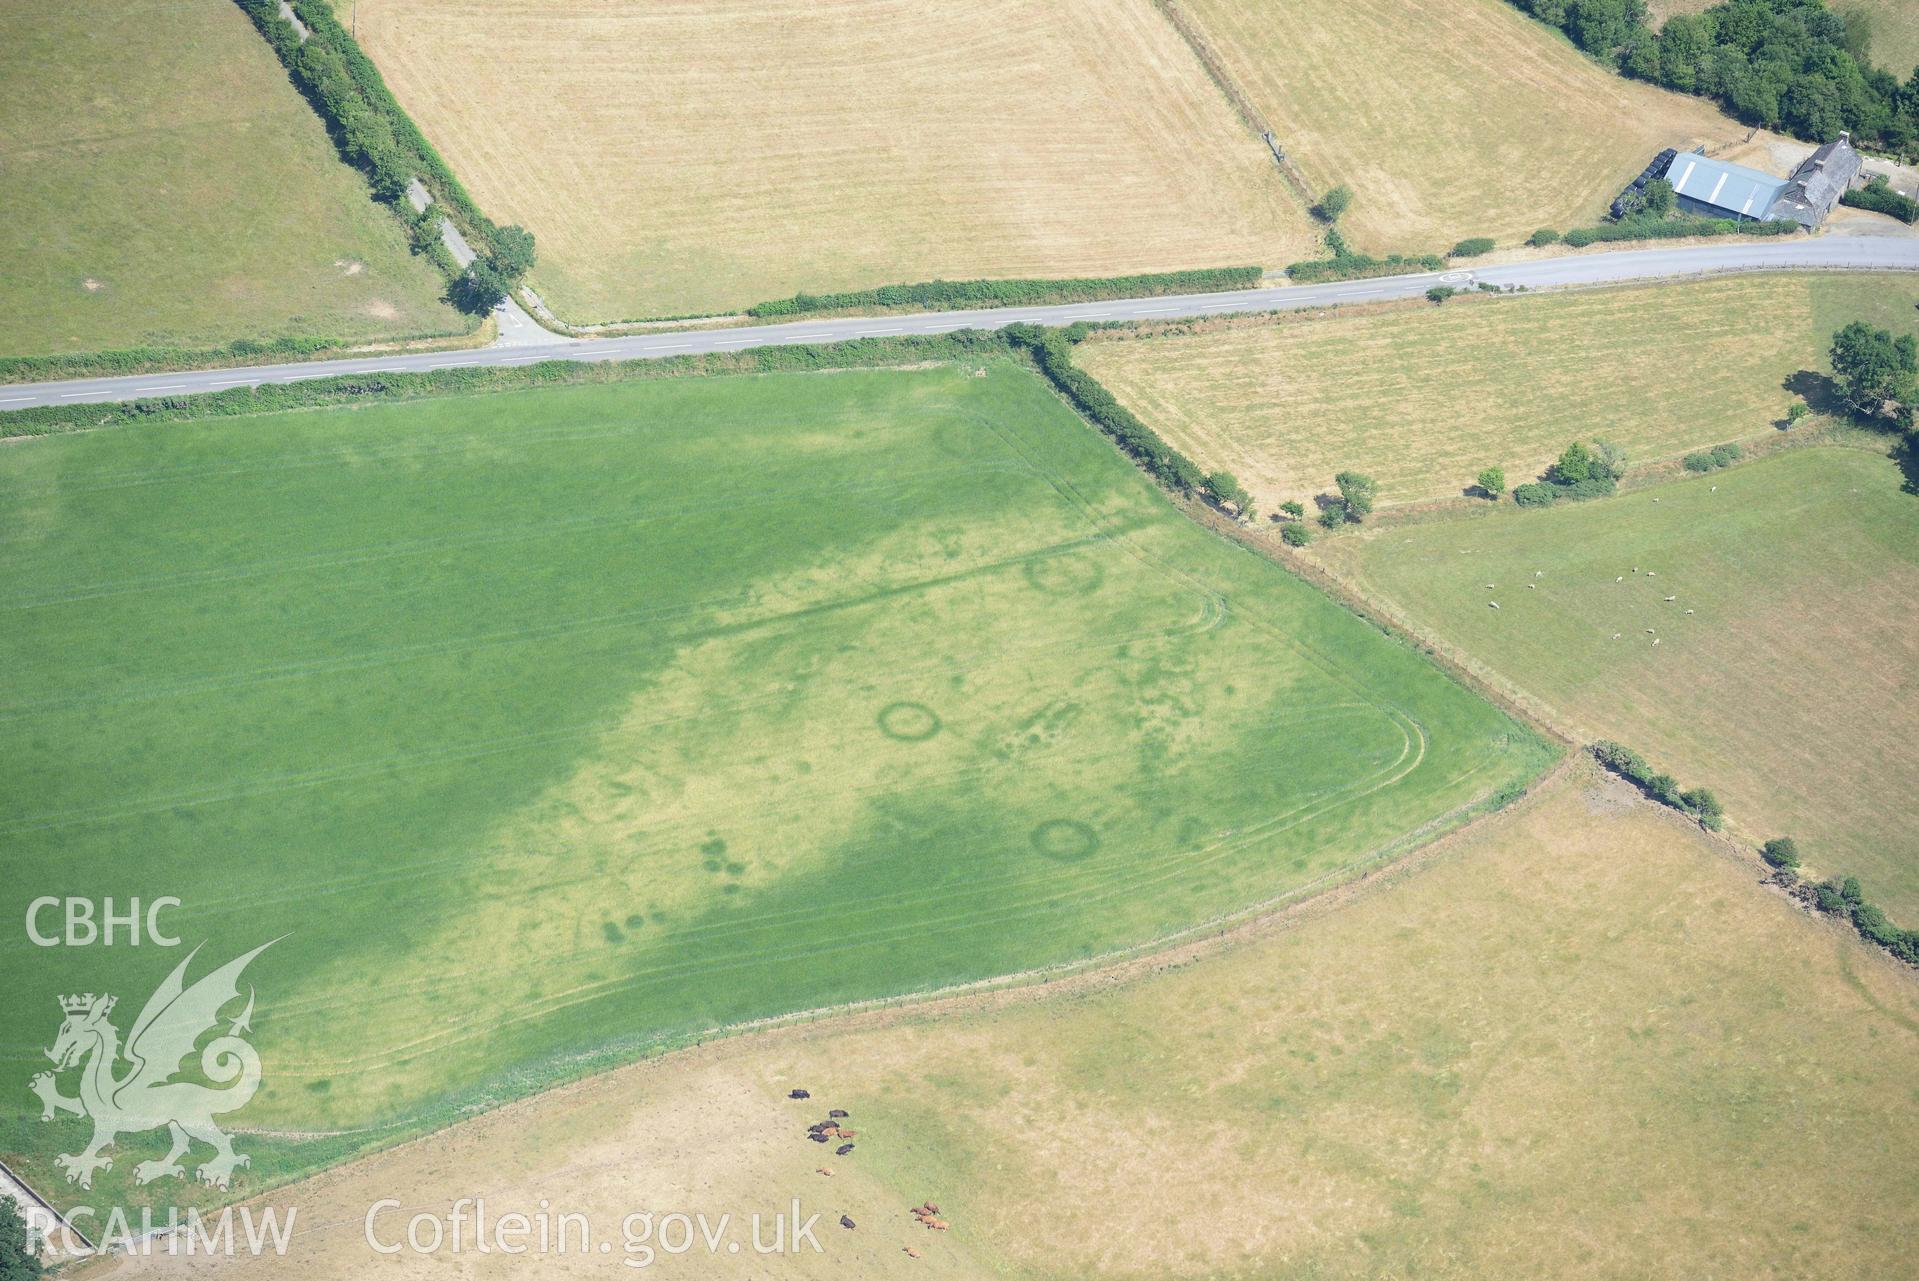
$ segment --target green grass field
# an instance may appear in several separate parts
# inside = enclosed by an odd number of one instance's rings
[[[365,182],[341,162],[317,115],[295,90],[269,47],[231,0],[72,0],[68,3],[0,5],[0,183],[6,216],[0,219],[0,355],[20,356],[160,346],[202,348],[241,338],[316,336],[351,340],[464,330],[467,322],[438,299],[444,285],[429,265],[411,256],[398,221],[371,200]]]
[[[458,1104],[522,1091],[661,1040],[766,1015],[1076,961],[1312,886],[1542,768],[1545,746],[1433,667],[1265,561],[1199,530],[1025,369],[999,362],[986,368],[651,381],[45,438],[0,453],[0,638],[10,750],[0,776],[5,917],[39,894],[181,896],[181,930],[219,958],[287,934],[255,967],[266,1085],[241,1124],[304,1133],[375,1127],[340,1139],[256,1140],[254,1180],[454,1117]],[[23,1077],[58,1025],[57,992],[110,990],[135,1005],[177,958],[150,950],[44,952],[2,937],[4,1058]],[[0,1152],[41,1176],[78,1125],[38,1126],[17,1090],[5,1095]]]
[[[1614,499],[1540,512],[1416,526],[1325,548],[1375,593],[1538,698],[1583,735],[1623,740],[1687,783],[1713,786],[1739,829],[1752,839],[1794,834],[1817,874],[1854,873],[1895,920],[1919,923],[1919,855],[1909,751],[1919,726],[1911,685],[1919,653],[1919,498],[1903,491],[1900,468],[1872,452],[1813,448]]]
[[[1771,435],[1795,396],[1782,385],[1796,374],[1810,373],[1817,400],[1833,333],[1854,318],[1906,332],[1919,331],[1919,281],[1903,276],[1801,274],[1450,303],[1275,319],[1187,336],[1114,337],[1081,347],[1078,359],[1139,414],[1204,466],[1231,469],[1264,506],[1329,490],[1334,474],[1349,467],[1377,477],[1382,505],[1460,495],[1486,465],[1502,465],[1513,483],[1534,478],[1571,440],[1602,435],[1622,445],[1635,465],[1678,456],[1699,446]]]

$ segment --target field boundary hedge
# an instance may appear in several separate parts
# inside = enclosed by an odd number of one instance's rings
[[[1856,878],[1833,879],[1810,886],[1790,867],[1773,867],[1770,878],[1804,904],[1830,915],[1844,916],[1864,940],[1877,945],[1908,964],[1919,967],[1919,931],[1899,928],[1866,899]],[[1614,741],[1598,740],[1588,750],[1602,767],[1634,784],[1647,797],[1687,815],[1709,831],[1719,832],[1723,826],[1723,812],[1713,794],[1705,787],[1682,792],[1670,775],[1657,773],[1640,754]]]
[[[1205,474],[1195,462],[1176,449],[1126,407],[1098,380],[1075,364],[1070,349],[1090,331],[1084,324],[1058,329],[1016,322],[1002,330],[1010,344],[1030,354],[1038,369],[1081,414],[1095,424],[1158,481],[1180,496],[1188,496],[1205,485]]]
[[[470,336],[477,327],[401,337],[349,341],[341,338],[297,336],[268,339],[238,339],[219,347],[193,349],[183,348],[145,347],[108,351],[0,358],[0,385],[52,380],[79,375],[124,375],[252,365],[311,358],[330,352],[342,352],[375,344],[415,343]]]
[[[1262,267],[1242,266],[1099,278],[938,280],[819,295],[802,292],[789,298],[758,303],[744,313],[759,319],[859,308],[946,310],[965,306],[992,307],[1083,302],[1132,297],[1153,297],[1184,293],[1228,292],[1258,287],[1265,275]]]
[[[1629,219],[1616,223],[1603,224],[1567,231],[1561,241],[1575,248],[1583,248],[1595,243],[1741,235],[1772,237],[1788,235],[1802,230],[1798,223],[1782,220],[1758,222],[1700,217],[1654,220]]]
[[[494,245],[498,227],[480,208],[393,95],[377,69],[324,0],[291,0],[292,10],[309,32],[305,41],[280,12],[278,0],[235,0],[269,43],[294,82],[327,125],[345,159],[368,175],[376,196],[412,227],[403,209],[405,184],[416,176],[434,196],[434,208],[447,214],[483,255]],[[448,264],[435,257],[443,271]]]
[[[127,401],[52,405],[0,412],[0,439],[57,434],[140,423],[172,423],[358,404],[397,402],[443,396],[706,375],[823,371],[1025,355],[1003,332],[968,329],[947,334],[858,339],[833,344],[775,345],[738,351],[616,361],[577,361],[558,359],[520,366],[473,365],[432,371],[350,374],[187,395],[145,397]]]

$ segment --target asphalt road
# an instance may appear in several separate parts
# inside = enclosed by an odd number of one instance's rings
[[[1919,270],[1919,238],[1884,236],[1827,236],[1776,241],[1599,253],[1351,282],[1066,305],[809,320],[777,325],[655,333],[615,339],[578,340],[547,334],[544,343],[521,334],[519,342],[476,350],[365,357],[238,368],[95,378],[35,384],[0,384],[0,412],[42,405],[112,401],[344,375],[481,366],[516,366],[548,360],[595,361],[653,358],[781,344],[833,343],[861,337],[944,333],[963,328],[990,329],[1021,321],[1053,326],[1085,321],[1153,320],[1316,307],[1421,296],[1437,282],[1466,287],[1479,283],[1539,289],[1698,276],[1725,272],[1804,269]]]

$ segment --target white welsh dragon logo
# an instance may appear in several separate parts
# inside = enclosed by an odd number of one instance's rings
[[[250,1164],[212,1118],[241,1109],[252,1099],[262,1079],[259,1055],[240,1034],[249,1031],[254,999],[250,988],[244,1011],[201,1051],[200,1065],[206,1077],[224,1089],[173,1079],[201,1036],[218,1025],[222,1008],[238,997],[238,977],[268,942],[186,987],[182,980],[199,947],[183,960],[150,998],[133,1025],[122,1052],[118,1031],[109,1020],[116,997],[90,994],[60,998],[65,1018],[54,1046],[45,1053],[57,1066],[34,1077],[31,1088],[43,1102],[43,1122],[63,1111],[93,1118],[94,1136],[82,1154],[55,1157],[70,1182],[89,1189],[95,1169],[111,1169],[112,1160],[100,1154],[120,1135],[167,1127],[173,1144],[164,1159],[141,1162],[134,1170],[139,1184],[185,1173],[179,1162],[194,1140],[213,1146],[216,1154],[196,1171],[200,1180],[225,1190],[235,1168]],[[55,1076],[84,1061],[77,1099],[60,1095]],[[115,1074],[122,1055],[132,1067],[123,1075]]]

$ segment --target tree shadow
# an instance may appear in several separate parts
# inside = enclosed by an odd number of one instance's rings
[[[1919,497],[1919,439],[1909,432],[1891,453],[1903,476],[1902,492]]]
[[[1784,390],[1802,399],[1813,412],[1824,415],[1849,416],[1849,411],[1842,398],[1837,383],[1830,376],[1809,370],[1801,370],[1786,378],[1782,384]],[[1791,425],[1788,420],[1781,419],[1775,422],[1774,426],[1784,429]]]

